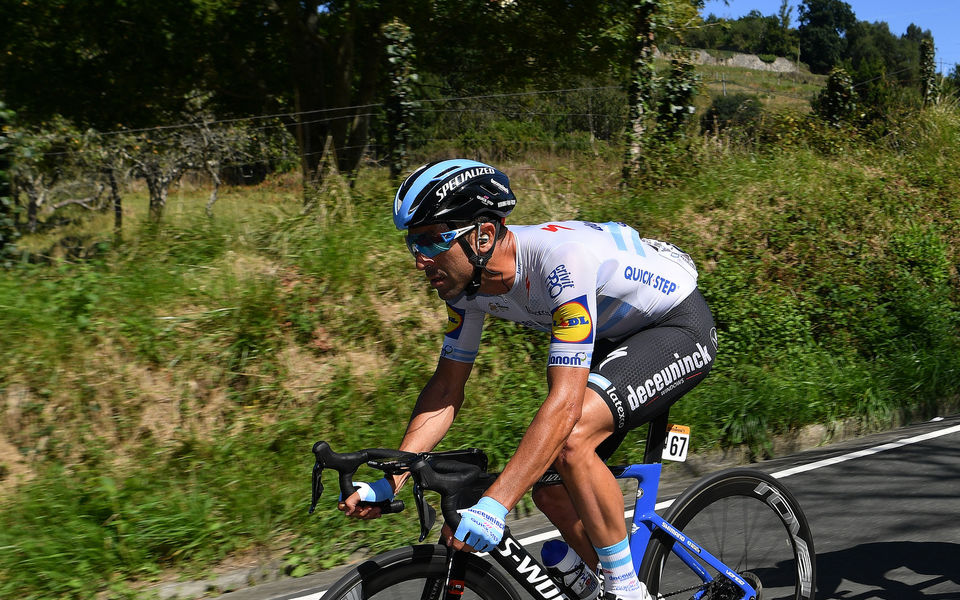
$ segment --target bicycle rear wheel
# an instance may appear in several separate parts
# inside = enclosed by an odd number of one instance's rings
[[[444,598],[443,588],[447,573],[446,547],[441,545],[419,545],[402,548],[379,555],[357,566],[327,590],[322,600],[415,600]],[[465,588],[462,596],[463,600],[519,600],[516,591],[503,574],[490,563],[474,555],[466,556]]]
[[[695,483],[678,498],[663,516],[666,520],[724,563],[745,577],[759,593],[760,600],[782,599],[809,600],[815,595],[815,556],[812,535],[805,517],[792,493],[769,475],[750,469],[731,469],[705,478]],[[643,559],[639,574],[651,593],[665,597],[690,597],[704,589],[703,599],[732,600],[740,596],[725,576],[708,568],[716,583],[703,587],[701,579],[671,551],[673,539],[658,531],[651,540]]]

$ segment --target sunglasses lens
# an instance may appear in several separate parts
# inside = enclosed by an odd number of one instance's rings
[[[432,258],[443,252],[449,250],[454,240],[471,230],[474,226],[467,226],[462,228],[436,233],[424,233],[411,235],[407,235],[405,238],[408,248],[415,258],[418,253],[428,258]]]
[[[432,234],[406,235],[406,242],[409,250],[415,257],[418,253],[428,258],[432,258],[450,249],[450,242],[444,240],[440,235]]]

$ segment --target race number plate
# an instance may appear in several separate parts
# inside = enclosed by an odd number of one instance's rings
[[[662,455],[662,459],[680,462],[685,462],[689,445],[690,431],[690,427],[679,425],[671,425],[666,440]]]

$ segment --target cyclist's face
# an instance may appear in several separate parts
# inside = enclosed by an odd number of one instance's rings
[[[417,269],[423,271],[431,286],[443,300],[453,299],[462,292],[473,276],[473,269],[459,243],[452,243],[450,249],[439,253],[432,257],[428,257],[418,251],[415,255]],[[447,227],[443,225],[430,225],[411,229],[408,235],[432,234],[447,231]],[[472,243],[475,233],[471,232],[466,234],[468,241]]]

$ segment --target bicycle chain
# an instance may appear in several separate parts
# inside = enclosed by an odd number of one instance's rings
[[[716,580],[704,585],[703,584],[677,590],[664,595],[658,594],[657,598],[668,598],[695,591],[703,590],[705,595],[701,596],[701,600],[736,600],[740,597],[735,593],[740,589],[735,587],[731,588],[732,584],[729,580],[724,578]],[[735,589],[735,591],[731,596],[730,592]]]

